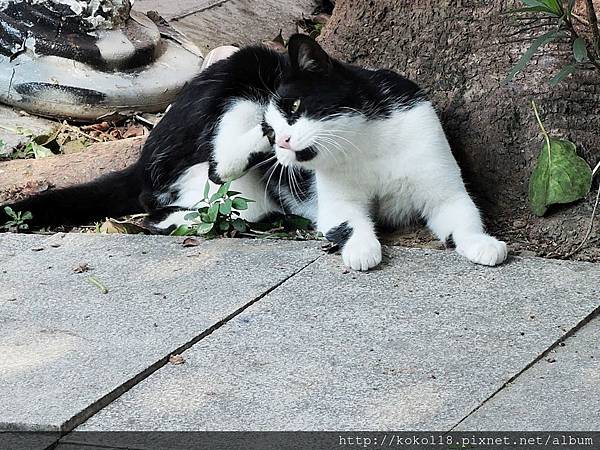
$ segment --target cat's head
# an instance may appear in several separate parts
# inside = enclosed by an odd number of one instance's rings
[[[300,164],[310,168],[316,168],[331,164],[336,164],[348,154],[346,142],[349,138],[349,133],[356,131],[356,123],[364,118],[357,110],[359,106],[357,82],[348,68],[332,58],[309,36],[297,34],[291,37],[288,44],[289,65],[285,71],[276,93],[266,110],[265,121],[274,130],[275,150],[278,161],[284,165]]]

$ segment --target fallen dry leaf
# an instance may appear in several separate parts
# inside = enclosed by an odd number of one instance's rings
[[[177,354],[178,355],[170,355],[169,359],[169,363],[176,365],[184,364],[185,363],[185,359],[181,355]]]
[[[74,268],[73,267],[73,272],[78,273],[82,273],[86,272],[91,269],[87,263],[82,263],[80,264]]]
[[[195,247],[199,245],[200,244],[198,240],[194,238],[188,237],[182,242],[183,247]]]

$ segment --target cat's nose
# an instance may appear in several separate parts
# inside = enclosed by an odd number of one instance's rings
[[[277,138],[276,142],[279,147],[286,149],[291,149],[290,144],[291,136],[287,135],[284,135]]]

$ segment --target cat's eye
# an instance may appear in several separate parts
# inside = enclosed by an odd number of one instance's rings
[[[301,102],[301,100],[300,99],[296,99],[293,103],[290,110],[292,114],[298,112]]]
[[[266,137],[269,139],[274,139],[275,137],[275,133],[273,129],[269,129],[266,134]]]

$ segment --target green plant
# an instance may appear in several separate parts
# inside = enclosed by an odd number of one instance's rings
[[[4,207],[4,212],[12,219],[5,222],[0,228],[7,230],[23,231],[29,229],[29,226],[25,222],[32,219],[33,215],[28,211],[22,212],[20,211],[16,212],[10,207]]]
[[[240,217],[240,211],[248,209],[248,203],[253,202],[253,200],[241,197],[239,192],[229,190],[231,183],[229,182],[222,184],[215,193],[209,197],[210,184],[207,182],[204,189],[204,194],[203,198],[196,206],[197,211],[191,212],[185,216],[185,220],[193,222],[189,225],[182,225],[175,230],[170,234],[178,236],[201,235],[208,237],[215,237],[219,235],[230,235],[234,232],[241,233],[246,232],[249,228],[248,223]]]
[[[586,197],[590,191],[592,182],[592,170],[586,161],[577,155],[575,144],[567,140],[556,139],[548,134],[540,118],[535,102],[532,102],[534,112],[544,138],[544,145],[539,155],[537,163],[530,179],[529,188],[529,200],[532,211],[539,216],[543,216],[546,212],[549,205],[569,203]]]
[[[510,11],[510,13],[532,13],[539,14],[540,25],[545,25],[549,19],[550,30],[535,39],[528,50],[523,55],[508,74],[506,81],[511,81],[517,73],[524,69],[540,48],[552,42],[561,41],[566,41],[570,43],[572,56],[570,63],[566,65],[556,74],[549,81],[551,85],[555,86],[577,70],[592,68],[596,70],[600,70],[600,31],[593,0],[585,0],[587,18],[581,17],[574,12],[576,0],[521,0],[525,7]],[[542,22],[542,18],[547,20]]]

